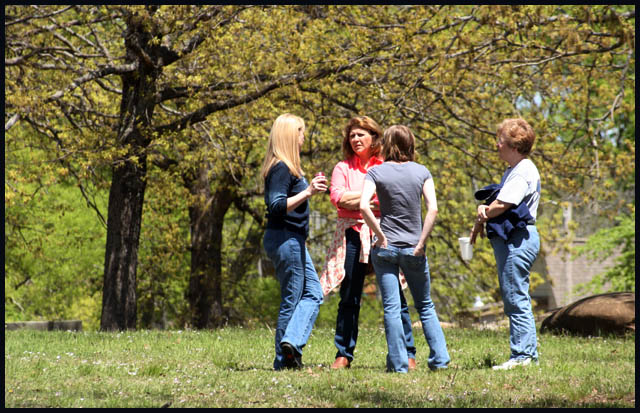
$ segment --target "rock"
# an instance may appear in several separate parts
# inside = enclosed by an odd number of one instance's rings
[[[556,310],[542,322],[540,329],[541,334],[547,332],[556,333],[567,332],[565,333],[587,336],[597,336],[607,334],[614,334],[623,335],[630,331],[635,331],[635,294],[630,292],[614,292],[586,297],[566,306]]]
[[[11,330],[26,329],[47,331],[58,330],[82,331],[82,320],[55,320],[53,321],[34,321],[12,322],[5,322],[5,330]]]

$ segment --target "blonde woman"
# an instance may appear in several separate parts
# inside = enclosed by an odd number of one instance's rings
[[[317,176],[308,185],[301,167],[299,154],[305,137],[305,124],[303,118],[290,114],[282,114],[274,121],[269,138],[268,146],[261,172],[264,179],[265,201],[267,208],[267,225],[263,243],[266,253],[273,263],[281,286],[281,301],[275,336],[275,357],[273,366],[274,370],[289,369],[297,369],[302,367],[302,349],[306,345],[323,300],[322,289],[315,269],[305,243],[309,230],[309,199],[314,195],[328,190],[325,176]]]

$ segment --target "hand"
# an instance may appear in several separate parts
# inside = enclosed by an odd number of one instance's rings
[[[387,240],[383,233],[382,237],[376,237],[376,239],[374,245],[375,246],[381,247],[383,248],[387,248]]]
[[[424,245],[422,245],[418,244],[414,250],[413,255],[416,256],[424,256],[426,255],[424,247]]]
[[[472,246],[475,242],[477,235],[480,235],[481,238],[484,238],[485,234],[484,233],[484,223],[477,221],[476,222],[470,233],[469,238],[470,236],[470,243]]]
[[[311,184],[310,186],[309,184],[309,192],[311,196],[321,192],[325,192],[327,189],[327,180],[325,176],[317,176],[312,179]]]
[[[477,222],[481,222],[482,223],[486,222],[489,218],[487,214],[487,212],[489,208],[489,206],[485,205],[479,205],[477,209]]]

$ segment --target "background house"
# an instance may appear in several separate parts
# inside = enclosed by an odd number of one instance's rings
[[[571,253],[560,253],[552,254],[542,245],[543,250],[534,263],[532,270],[543,275],[548,281],[538,287],[531,293],[531,297],[535,300],[538,308],[547,310],[563,306],[593,294],[589,292],[578,295],[575,291],[576,286],[591,281],[594,276],[603,272],[610,267],[614,265],[615,255],[609,256],[603,261],[590,261],[586,256],[572,257]],[[576,238],[571,245],[572,249],[585,244],[587,238]]]

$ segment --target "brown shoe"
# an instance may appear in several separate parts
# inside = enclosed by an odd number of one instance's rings
[[[411,371],[416,369],[416,362],[414,358],[409,358],[408,361],[408,369]]]
[[[350,367],[350,361],[345,357],[340,356],[342,357],[337,357],[333,364],[331,365],[331,369],[351,368]]]

